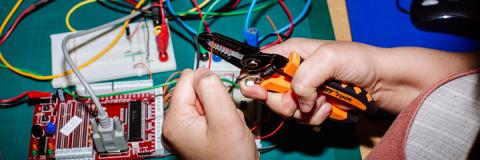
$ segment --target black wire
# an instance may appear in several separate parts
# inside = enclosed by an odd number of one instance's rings
[[[192,35],[192,39],[193,39],[196,52],[197,55],[196,58],[197,56],[196,60],[196,64],[195,68],[198,69],[199,67],[201,52],[200,54],[200,49],[197,37],[192,34],[190,35]]]
[[[218,12],[225,12],[230,11],[234,9],[235,9],[236,6],[232,6],[238,1],[236,0],[231,0],[226,3],[226,4],[215,10],[213,11]],[[241,0],[237,0],[239,1]]]
[[[200,56],[201,56],[200,49],[197,37],[195,34],[188,32],[190,36],[191,36],[194,43],[195,49],[196,47],[197,60],[196,58],[197,64],[196,68],[200,67],[199,66]],[[173,15],[172,14],[167,8],[167,13],[170,14],[171,18],[173,18],[176,23],[180,26],[186,30],[188,29],[184,27],[186,26],[184,26],[178,21],[176,17],[178,17]]]
[[[397,9],[403,13],[408,14],[410,14],[410,11],[402,7],[400,3],[400,0],[396,0],[396,5]]]
[[[0,108],[1,106],[0,110],[2,108],[6,108],[13,107],[26,103],[28,100],[25,98],[23,98],[14,102],[4,103],[0,103]]]

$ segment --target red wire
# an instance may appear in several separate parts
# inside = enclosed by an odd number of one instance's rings
[[[166,23],[165,18],[165,14],[163,4],[163,0],[159,0],[159,5],[161,12],[161,18],[162,24],[165,24]]]
[[[192,0],[193,3],[195,7],[199,14],[200,19],[202,19],[203,15],[203,14],[196,0]],[[205,24],[203,24],[205,27],[206,31],[210,33],[211,31],[206,22],[207,21],[202,22]]]
[[[0,99],[0,103],[9,103],[17,101],[28,95],[28,93],[32,92],[31,91],[27,91],[25,92],[20,94],[14,97],[7,99]]]
[[[255,139],[260,139],[260,140],[268,138],[274,135],[281,129],[284,124],[284,123],[286,120],[287,119],[283,119],[283,121],[279,124],[275,130],[268,134],[264,136],[262,136],[258,138]]]
[[[139,3],[133,0],[126,0],[124,1],[135,6]]]
[[[254,131],[264,124],[269,120],[271,116],[271,112],[269,112],[268,116],[262,121],[251,128],[250,127],[250,131],[254,132],[252,131]]]
[[[284,34],[288,37],[290,36],[293,31],[294,26],[293,17],[291,13],[288,8],[283,1],[284,0],[278,0],[278,1],[282,8],[285,12],[287,15],[289,19],[290,25],[289,30]],[[277,40],[273,42],[262,47],[262,49],[268,48],[281,42],[281,40]]]
[[[231,9],[237,8],[236,7],[240,2],[242,0],[238,0],[231,6]]]
[[[36,6],[32,5],[30,6],[21,13],[17,18],[13,24],[0,40],[0,45],[2,45],[8,38],[16,27],[24,17],[34,9],[36,8],[34,7]]]

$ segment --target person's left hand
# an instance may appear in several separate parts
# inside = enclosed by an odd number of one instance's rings
[[[198,160],[207,159],[258,159],[258,154],[253,136],[245,123],[243,113],[236,109],[235,105],[220,79],[213,73],[206,69],[202,68],[194,72],[191,70],[184,70],[181,77],[178,81],[175,89],[173,95],[170,108],[166,113],[163,128],[163,135],[166,142],[180,157],[187,159],[194,159]]]

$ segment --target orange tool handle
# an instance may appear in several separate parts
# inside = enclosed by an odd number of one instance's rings
[[[322,94],[328,95],[326,100],[333,105],[329,118],[339,121],[356,121],[357,117],[347,112],[349,110],[353,107],[372,114],[376,112],[376,108],[373,101],[372,96],[363,89],[359,87],[349,84],[342,83],[337,81],[328,81],[318,88],[318,91],[324,93]],[[294,75],[300,64],[301,60],[300,56],[296,53],[292,53],[289,57],[289,61],[286,66],[281,71],[288,76],[277,74],[272,75],[269,79],[264,80],[261,84],[261,86],[270,91],[284,93],[290,90],[291,77]],[[346,108],[341,106],[345,106],[340,104],[346,104],[351,107]]]

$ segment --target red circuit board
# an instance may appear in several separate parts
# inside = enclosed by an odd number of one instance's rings
[[[143,140],[128,141],[129,150],[125,151],[120,151],[116,153],[97,153],[91,136],[92,130],[90,124],[90,119],[96,116],[96,110],[90,99],[76,100],[67,94],[63,98],[57,97],[46,97],[43,103],[36,104],[34,108],[32,134],[30,138],[29,153],[29,159],[62,159],[66,158],[81,159],[141,159],[151,157],[161,156],[164,152],[163,148],[159,142],[161,134],[161,127],[157,126],[163,122],[163,103],[155,103],[162,100],[162,96],[157,96],[153,92],[147,93],[124,95],[100,98],[100,101],[110,117],[117,117],[123,125],[126,138],[129,133],[129,119],[129,103],[135,101],[142,103],[142,129]],[[71,119],[81,119],[78,125],[74,125],[69,135],[67,135],[59,130],[72,126],[68,124]],[[47,130],[47,124],[51,125],[54,124],[56,128],[55,131]]]

